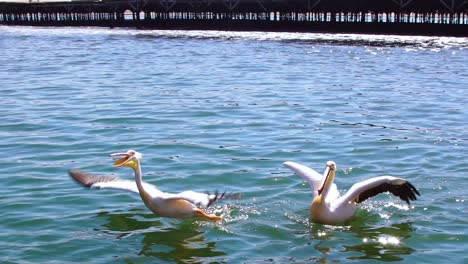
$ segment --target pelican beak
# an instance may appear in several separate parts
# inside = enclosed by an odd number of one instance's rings
[[[120,153],[113,153],[109,155],[112,157],[121,157],[114,162],[113,167],[121,167],[128,163],[131,160],[132,156],[127,153],[123,152],[118,152]]]
[[[321,184],[319,189],[318,190],[318,195],[321,195],[325,187],[329,181],[330,178],[336,167],[335,163],[331,161],[328,161],[326,167],[324,174],[324,178]]]

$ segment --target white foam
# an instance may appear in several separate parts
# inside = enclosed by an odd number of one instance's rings
[[[427,49],[437,52],[441,49],[456,48],[464,49],[468,47],[468,37],[413,36],[387,35],[357,34],[344,34],[310,33],[272,32],[242,31],[213,31],[191,30],[143,30],[123,28],[75,27],[59,27],[55,28],[45,27],[15,26],[0,26],[3,33],[12,33],[32,35],[62,36],[73,35],[97,35],[120,36],[134,36],[178,38],[208,39],[231,40],[278,41],[344,45],[385,46],[405,46],[407,51],[416,51],[420,49]]]

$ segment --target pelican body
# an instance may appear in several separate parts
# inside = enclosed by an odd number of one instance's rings
[[[338,224],[346,222],[350,220],[354,217],[358,204],[369,198],[381,193],[389,192],[403,200],[409,205],[410,201],[417,200],[416,195],[420,195],[417,189],[409,182],[401,178],[390,176],[382,176],[376,177],[354,184],[345,195],[341,196],[335,184],[333,183],[336,172],[336,164],[332,161],[328,161],[323,176],[312,169],[300,164],[289,161],[282,164],[293,171],[309,183],[313,194],[313,199],[310,208],[310,218],[315,222],[325,224]]]
[[[130,151],[119,153],[114,153],[109,156],[116,157],[122,157],[114,162],[114,167],[131,167],[134,171],[135,177],[135,181],[126,180],[111,176],[99,176],[78,170],[70,170],[69,173],[72,178],[85,187],[94,188],[106,188],[122,190],[138,193],[144,203],[152,212],[161,217],[176,218],[184,218],[197,216],[214,221],[220,221],[222,218],[213,214],[206,213],[202,208],[207,208],[215,202],[224,197],[224,193],[207,194],[191,191],[187,191],[175,194],[167,193],[161,191],[155,186],[145,182],[142,179],[142,172],[140,162],[143,156],[135,150],[128,150]]]

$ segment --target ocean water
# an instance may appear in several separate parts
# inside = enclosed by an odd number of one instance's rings
[[[0,186],[0,263],[359,263],[403,262],[410,263],[467,263],[468,114],[468,38],[239,32],[168,31],[144,31],[128,29],[0,27]],[[225,191],[243,194],[241,199],[220,201],[210,210],[225,218],[220,224],[195,219],[177,220],[156,217],[144,206],[138,195],[110,190],[88,190],[74,183],[66,172],[72,168],[133,179],[133,171],[113,167],[109,153],[129,150],[141,151],[144,156],[142,164],[144,179],[165,191]],[[363,203],[354,221],[342,226],[312,224],[307,217],[311,195],[308,185],[281,164],[288,160],[299,162],[322,172],[327,160],[334,160],[339,168],[335,181],[342,194],[356,182],[378,175],[392,175],[405,178],[417,187],[422,196],[410,206],[390,195],[382,194]]]

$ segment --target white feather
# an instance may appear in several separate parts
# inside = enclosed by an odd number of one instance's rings
[[[293,171],[307,182],[308,182],[312,191],[314,198],[318,196],[318,190],[323,179],[323,175],[314,170],[310,168],[295,162],[287,161],[282,164]],[[329,195],[328,193],[327,200],[335,199],[339,197],[339,192],[337,188],[336,184],[333,183],[330,188]]]

